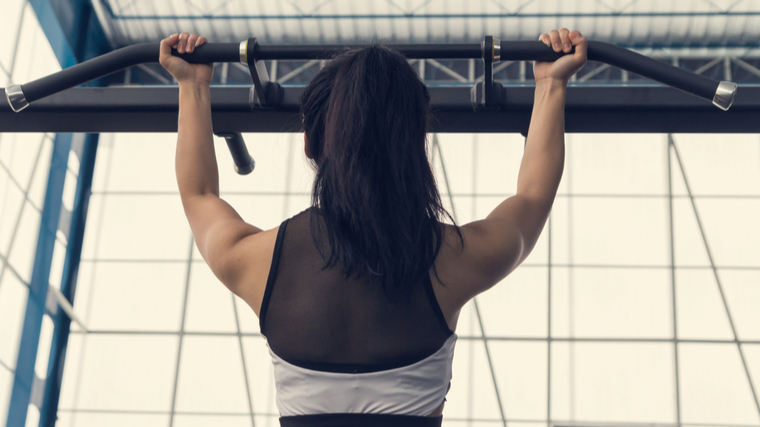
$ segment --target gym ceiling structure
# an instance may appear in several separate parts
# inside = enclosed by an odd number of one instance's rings
[[[409,58],[431,91],[436,120],[430,138],[432,159],[444,203],[460,224],[482,217],[513,192],[532,106],[532,65],[539,33],[562,27],[580,30],[600,51],[569,83],[566,108],[566,162],[563,180],[549,221],[533,253],[512,276],[466,306],[460,318],[452,384],[444,415],[444,426],[609,426],[760,427],[760,0],[580,0],[565,2],[542,0],[310,0],[3,0],[0,36],[0,228],[0,422],[10,426],[277,426],[272,367],[253,312],[218,282],[195,249],[173,179],[178,87],[157,61],[158,40],[176,31],[205,34],[225,61],[216,63],[211,96],[222,194],[249,222],[268,229],[308,206],[313,173],[303,157],[296,98],[323,64],[323,47],[376,41],[410,48]],[[144,43],[154,44],[125,60],[123,54],[90,77],[44,78],[115,50]]]

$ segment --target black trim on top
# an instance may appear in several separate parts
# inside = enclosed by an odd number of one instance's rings
[[[442,423],[442,416],[434,417],[400,415],[378,414],[354,414],[349,413],[345,414],[323,414],[305,415],[281,417],[280,422],[281,427],[390,427],[440,427]]]
[[[449,326],[441,309],[434,291],[432,281],[428,273],[427,280],[424,281],[424,287],[430,303],[436,316],[445,330],[449,332],[449,336],[455,333]]]
[[[359,374],[385,371],[409,366],[421,361],[429,357],[434,353],[426,352],[407,356],[394,358],[393,362],[365,364],[339,363],[332,363],[293,359],[287,359],[283,358],[286,362],[299,367],[315,371],[336,373]]]
[[[287,219],[281,223],[278,231],[273,252],[273,256],[262,302],[259,312],[259,324],[262,335],[266,336],[264,327],[265,325],[265,318],[267,311],[269,301],[271,298],[271,294],[278,268],[281,254],[281,249],[284,238],[286,227],[289,219]]]

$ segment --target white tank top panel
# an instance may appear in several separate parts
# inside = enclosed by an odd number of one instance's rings
[[[273,360],[276,389],[276,404],[282,416],[290,416],[320,414],[355,413],[385,414],[427,416],[437,409],[444,400],[451,380],[453,355],[457,336],[453,333],[438,351],[426,358],[410,365],[388,370],[364,373],[340,373],[311,370],[291,364],[279,357],[269,347],[269,352]]]

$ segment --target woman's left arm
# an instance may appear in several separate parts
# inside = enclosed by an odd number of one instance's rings
[[[244,241],[263,230],[246,223],[232,207],[219,197],[219,181],[217,164],[215,156],[211,114],[209,85],[213,72],[213,66],[209,64],[190,64],[180,58],[171,55],[171,48],[176,47],[180,53],[191,52],[206,41],[204,37],[199,37],[195,34],[182,33],[165,39],[161,42],[160,62],[179,82],[179,107],[178,136],[175,168],[181,200],[199,251],[216,276],[232,291],[236,293],[247,264],[244,257]]]

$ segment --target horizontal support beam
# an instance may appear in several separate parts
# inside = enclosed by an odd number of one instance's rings
[[[602,133],[760,133],[760,85],[743,85],[739,87],[734,103],[729,111],[722,111],[708,101],[667,86],[643,85],[612,86],[572,85],[567,90],[565,132]],[[6,103],[0,103],[0,132],[177,132],[178,90],[176,86],[126,86],[102,88],[76,88],[67,90],[36,102],[20,113],[14,113]],[[435,132],[457,133],[527,132],[533,105],[535,86],[506,86],[500,110],[473,111],[469,86],[430,86],[429,90],[435,119],[431,130]],[[304,86],[285,86],[283,102],[275,109],[251,109],[249,102],[249,86],[212,86],[211,93],[214,132],[301,132],[299,102]],[[4,98],[4,91],[0,89],[0,99]]]

